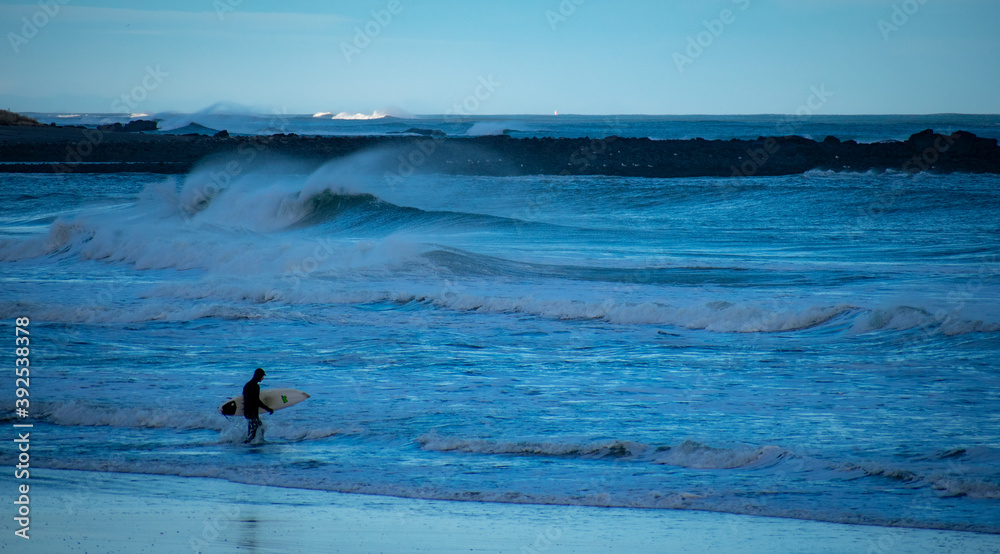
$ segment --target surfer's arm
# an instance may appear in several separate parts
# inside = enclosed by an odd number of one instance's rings
[[[259,407],[266,409],[270,414],[274,414],[274,410],[270,408],[265,404],[261,401],[259,401]]]

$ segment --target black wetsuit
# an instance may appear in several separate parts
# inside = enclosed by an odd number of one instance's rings
[[[249,442],[254,439],[258,428],[262,425],[259,415],[259,409],[262,408],[270,412],[273,411],[260,400],[260,387],[256,379],[253,379],[246,383],[243,389],[244,415],[248,422],[248,436],[245,442]]]

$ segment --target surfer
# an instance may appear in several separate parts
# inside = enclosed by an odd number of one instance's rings
[[[263,380],[265,373],[262,368],[257,368],[251,380],[246,383],[243,389],[244,417],[248,420],[248,437],[245,442],[248,443],[254,439],[258,428],[262,425],[259,415],[259,408],[263,408],[273,415],[274,410],[263,403],[260,398],[260,388],[259,383]]]

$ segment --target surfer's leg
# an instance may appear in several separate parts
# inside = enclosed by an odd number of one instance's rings
[[[245,442],[250,442],[255,438],[258,427],[262,424],[259,418],[248,419],[248,437]]]

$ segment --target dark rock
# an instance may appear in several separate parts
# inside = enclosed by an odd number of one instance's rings
[[[126,132],[135,132],[156,131],[158,127],[157,121],[147,120],[133,120],[124,125],[122,130]]]
[[[993,139],[981,138],[972,133],[964,131],[955,131],[950,137],[956,141],[968,143],[979,148],[994,148],[998,146],[998,139]]]
[[[446,132],[436,129],[410,128],[405,131],[401,132],[404,134],[416,134],[424,136],[442,137],[446,136]]]
[[[230,136],[227,130],[222,130],[212,136],[216,138],[229,138]]]
[[[132,132],[157,131],[157,124],[155,121],[145,120],[133,120],[124,125],[118,123],[98,125],[98,130],[105,132]]]
[[[925,140],[932,139],[936,134],[930,129],[926,129],[918,133],[914,134],[909,137],[908,141],[912,141]]]
[[[788,135],[780,138],[779,140],[783,142],[788,144],[807,145],[812,145],[817,144],[813,140],[797,135]]]
[[[928,129],[912,135],[905,141],[914,151],[922,151],[928,148],[933,148],[933,144],[936,138],[940,137],[940,135],[936,135],[932,130]]]

